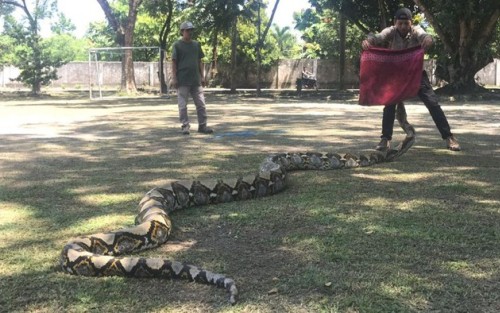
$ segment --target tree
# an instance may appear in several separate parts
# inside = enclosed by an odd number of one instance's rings
[[[360,43],[365,35],[349,21],[345,21],[346,25],[345,36],[345,43],[342,39],[342,23],[341,14],[331,9],[325,9],[319,10],[311,8],[294,15],[296,23],[296,28],[302,32],[302,38],[305,42],[304,49],[302,57],[306,58],[339,59],[343,53],[347,59],[354,59],[358,57],[361,50]]]
[[[5,0],[0,2],[0,11],[5,12],[11,12],[15,9],[21,9],[23,18],[17,21],[12,15],[6,15],[5,19],[3,43],[9,45],[6,47],[7,53],[3,53],[2,62],[12,64],[20,69],[20,75],[15,79],[31,87],[31,92],[35,95],[39,94],[41,90],[41,86],[48,85],[52,80],[57,79],[57,68],[68,62],[74,57],[74,52],[67,46],[68,38],[65,39],[60,36],[67,36],[62,28],[58,38],[44,39],[39,35],[40,21],[51,17],[53,13],[57,12],[57,1],[53,0],[47,0],[43,1],[39,0],[28,3],[24,0]],[[71,28],[71,24],[64,20],[64,16],[61,14],[59,22]]]
[[[394,12],[401,6],[410,7],[414,4],[411,0],[330,0],[309,0],[312,6],[316,8],[321,15],[324,9],[331,9],[345,16],[349,22],[357,27],[364,33],[379,31],[387,25],[391,24]]]
[[[168,89],[164,72],[164,66],[165,54],[167,47],[167,38],[171,31],[171,24],[173,12],[173,0],[167,0],[167,11],[166,16],[159,35],[160,49],[160,77],[161,93],[167,93]]]
[[[424,14],[427,20],[432,26],[440,41],[437,46],[445,48],[440,51],[434,50],[438,59],[438,70],[437,75],[449,82],[444,91],[456,93],[464,93],[482,89],[476,83],[474,77],[478,71],[492,61],[496,30],[499,24],[500,8],[500,2],[496,0],[453,1],[449,0],[413,0]]]
[[[291,30],[289,26],[284,26],[286,27],[280,28],[278,24],[273,24],[273,27],[271,35],[276,41],[279,49],[280,55],[280,59],[287,58],[292,58],[296,56],[299,51],[300,47],[298,46],[296,37],[292,34],[290,30]]]
[[[496,30],[493,36],[494,40],[491,47],[493,56],[496,58],[500,58],[500,23],[498,23],[496,29]]]
[[[246,62],[238,58],[242,50],[242,45],[248,44],[240,39],[247,34],[241,34],[241,28],[247,28],[247,21],[254,20],[257,11],[257,0],[199,0],[194,3],[193,16],[198,23],[203,25],[203,29],[207,30],[212,42],[212,61],[216,62],[220,55],[224,55],[224,61],[231,65],[229,79],[231,92],[236,92],[236,75],[237,65]],[[230,58],[226,57],[225,47],[217,48],[221,42],[226,43],[226,38],[230,38]],[[221,48],[225,51],[220,52]]]
[[[60,34],[70,33],[76,30],[76,26],[72,23],[70,19],[69,19],[62,13],[58,13],[58,20],[54,23],[51,24],[51,30],[53,34],[62,35]]]
[[[261,91],[260,87],[261,75],[262,53],[262,47],[267,36],[267,34],[271,25],[280,0],[275,0],[274,6],[272,10],[271,16],[268,21],[263,33],[261,31],[261,26],[262,22],[261,15],[261,4],[262,6],[261,0],[258,0],[258,5],[257,12],[258,16],[257,23],[258,33],[256,49],[257,57],[257,95],[260,96]]]
[[[13,64],[15,55],[14,56],[13,49],[16,44],[15,45],[15,40],[11,37],[7,35],[0,35],[0,51],[3,53],[0,53],[0,68],[2,68],[7,65]]]
[[[222,37],[227,36],[231,36],[231,38],[235,39],[233,47],[234,57],[236,57],[236,39],[232,35],[236,36],[236,25],[238,17],[244,13],[243,9],[246,0],[232,0],[228,1],[224,0],[199,0],[194,5],[195,9],[193,18],[207,32],[211,42],[212,52],[211,61],[212,77],[215,77],[218,71],[217,66],[218,68],[219,45]],[[236,89],[230,88],[234,91]]]
[[[164,71],[164,63],[168,46],[168,39],[171,32],[172,21],[174,16],[174,1],[172,0],[162,1],[157,0],[153,1],[146,1],[144,4],[144,10],[153,20],[148,24],[153,30],[158,26],[154,24],[156,21],[160,22],[159,32],[154,32],[159,34],[156,40],[160,47],[160,57],[159,76],[161,93],[164,94],[168,93],[168,88]],[[145,33],[149,38],[153,38],[150,33]]]
[[[232,93],[236,91],[236,82],[235,75],[236,77],[237,59],[238,33],[237,26],[238,28],[238,20],[239,16],[244,14],[244,10],[246,2],[245,0],[231,0],[227,8],[227,13],[229,17],[231,34],[231,57],[230,82],[231,84],[230,89]]]
[[[137,18],[138,10],[143,0],[128,0],[127,12],[126,16],[120,15],[120,8],[123,13],[123,5],[119,1],[112,3],[116,5],[115,9],[112,8],[107,0],[97,0],[103,11],[110,27],[112,28],[116,35],[115,39],[117,44],[122,47],[127,48],[133,47],[134,41],[134,31]],[[122,60],[122,68],[121,89],[129,94],[134,93],[137,91],[135,80],[133,61],[133,49],[125,49]]]
[[[403,6],[410,8],[416,7],[415,13],[423,12],[426,19],[432,27],[428,31],[437,35],[434,48],[428,52],[433,57],[437,58],[438,64],[437,75],[450,83],[445,89],[446,91],[463,93],[480,89],[474,79],[476,72],[491,62],[495,47],[495,41],[498,37],[496,29],[500,15],[500,0],[476,0],[466,1],[444,0],[415,0],[411,1],[385,0],[309,0],[319,10],[331,8],[345,15],[349,21],[355,25],[365,33],[377,31],[386,25],[392,24],[392,15],[398,7]]]
[[[220,72],[216,79],[216,83],[231,88],[233,92],[236,90],[237,76],[257,75],[256,71],[257,53],[256,48],[258,40],[257,17],[257,13],[258,1],[248,1],[244,7],[240,7],[238,15],[230,22],[236,24],[234,28],[231,24],[229,34],[219,34],[218,63],[219,67],[224,68],[232,67],[229,70]],[[273,62],[279,59],[280,55],[280,51],[276,48],[277,42],[273,36],[266,36],[266,37],[261,47],[262,51],[262,56],[261,63],[263,71],[268,70]],[[262,15],[264,21],[268,21],[266,17]]]

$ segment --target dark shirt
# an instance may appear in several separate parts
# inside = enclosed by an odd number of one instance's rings
[[[176,60],[177,66],[177,74],[176,72],[178,86],[197,86],[201,85],[199,62],[205,56],[198,41],[186,42],[182,40],[179,40],[173,44],[172,59]]]

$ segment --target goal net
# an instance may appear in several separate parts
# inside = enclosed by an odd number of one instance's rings
[[[121,89],[122,69],[122,58],[126,50],[133,50],[134,72],[135,82],[138,90],[145,93],[161,95],[161,87],[159,75],[161,47],[107,47],[105,48],[93,48],[89,49],[89,57],[88,61],[89,67],[89,96],[91,100],[97,98],[101,99],[117,95]],[[165,64],[163,64],[165,76],[167,72]]]

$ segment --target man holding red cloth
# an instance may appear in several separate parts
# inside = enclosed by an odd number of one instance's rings
[[[412,25],[412,15],[410,10],[406,8],[401,8],[396,11],[394,19],[394,26],[388,27],[377,34],[370,34],[367,39],[362,42],[362,49],[367,50],[373,47],[377,47],[386,48],[392,50],[401,50],[421,46],[424,50],[428,48],[432,45],[432,37],[424,31],[421,27]],[[433,90],[426,72],[423,71],[420,82],[420,86],[418,90],[418,96],[423,101],[430,113],[443,139],[446,140],[447,148],[453,151],[460,151],[460,145],[452,133],[446,117],[438,102],[438,99]],[[392,138],[396,106],[395,103],[386,105],[383,110],[382,133],[381,140],[375,149],[380,150],[390,149],[390,142]]]

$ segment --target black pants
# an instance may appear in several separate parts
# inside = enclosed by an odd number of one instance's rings
[[[434,122],[440,133],[442,138],[445,139],[452,135],[447,119],[438,102],[438,99],[431,86],[427,73],[424,71],[422,75],[421,83],[418,95],[429,111],[432,117]],[[395,118],[396,104],[385,106],[383,111],[382,132],[381,138],[392,139],[393,130]]]

